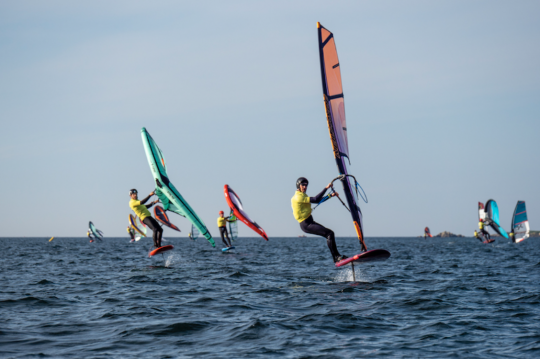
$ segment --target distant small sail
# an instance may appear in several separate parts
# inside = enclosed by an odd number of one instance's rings
[[[429,227],[425,227],[424,235],[425,237],[429,237],[432,238],[433,236],[431,235]]]
[[[525,201],[518,201],[515,208],[512,219],[511,228],[513,234],[512,239],[515,243],[519,243],[529,237],[530,228],[528,219],[526,209]]]
[[[485,220],[486,219],[486,215],[484,207],[484,204],[482,202],[478,202],[478,206],[479,220],[481,219]]]
[[[97,229],[91,221],[89,223],[89,229],[91,233],[92,233],[94,237],[100,239],[100,241],[103,237],[103,232]]]
[[[50,243],[54,238],[54,236],[50,238],[49,241]]]
[[[234,215],[234,211],[231,209],[229,220],[232,222],[228,222],[230,235],[232,240],[236,240],[238,237],[238,218]]]
[[[191,231],[188,236],[193,240],[196,240],[199,236],[199,232],[197,228],[192,223]]]
[[[146,230],[143,231],[143,230],[139,225],[137,222],[137,217],[131,214],[129,214],[129,222],[131,227],[137,232],[143,236],[146,237]]]

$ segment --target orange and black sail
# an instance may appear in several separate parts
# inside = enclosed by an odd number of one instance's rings
[[[347,161],[350,165],[348,143],[347,128],[344,105],[344,99],[339,61],[337,51],[333,34],[317,22],[320,61],[324,102],[328,126],[332,147],[346,198],[358,238],[364,251],[367,250],[364,241],[362,214],[358,204],[356,181],[350,178],[347,168]]]

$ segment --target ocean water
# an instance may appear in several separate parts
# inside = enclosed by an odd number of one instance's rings
[[[147,258],[150,240],[131,243],[125,238],[105,238],[103,242],[91,243],[81,238],[13,238],[0,238],[0,358],[264,358],[268,357],[295,358],[419,357],[426,358],[540,358],[540,240],[533,238],[516,245],[498,238],[494,244],[485,245],[472,238],[429,239],[407,238],[367,238],[368,248],[387,248],[393,256],[384,262],[356,266],[356,281],[352,281],[352,269],[335,269],[324,240],[313,238],[271,238],[268,243],[259,238],[241,238],[234,242],[235,252],[222,254],[220,248],[212,249],[206,240],[199,238],[196,242],[183,238],[169,239],[176,249],[156,258]],[[343,254],[352,255],[359,250],[357,239],[337,238],[338,247]]]

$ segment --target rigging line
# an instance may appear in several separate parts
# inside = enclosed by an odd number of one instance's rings
[[[338,197],[338,198],[344,206],[350,213],[351,211],[350,210],[339,196],[335,196],[337,197]]]

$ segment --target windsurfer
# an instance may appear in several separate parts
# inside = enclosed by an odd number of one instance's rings
[[[93,242],[94,238],[91,232],[90,231],[89,229],[87,232],[87,235],[90,240],[90,242]]]
[[[475,229],[474,233],[474,237],[482,242],[482,240],[479,235],[477,231]]]
[[[225,218],[224,216],[224,212],[223,211],[219,211],[219,216],[217,220],[217,224],[220,232],[221,238],[226,247],[228,248],[232,246],[231,241],[228,235],[228,232],[226,227],[226,223],[229,222],[234,222],[234,220],[230,220],[229,217]],[[228,241],[229,243],[226,242]]]
[[[131,240],[132,243],[135,239],[135,231],[130,227],[132,226],[127,226],[127,232],[129,233]]]
[[[488,240],[490,239],[490,235],[488,231],[485,228],[485,224],[486,226],[487,222],[485,223],[484,219],[480,219],[478,226],[479,225],[480,232],[482,233],[486,240]]]
[[[153,241],[155,248],[161,247],[161,243],[163,230],[157,221],[153,218],[148,210],[151,207],[155,204],[159,202],[159,200],[156,200],[147,205],[144,204],[156,193],[154,192],[150,193],[148,196],[141,200],[138,200],[138,193],[136,189],[130,189],[130,195],[131,199],[129,203],[130,207],[140,219],[142,223],[149,227],[153,232]]]
[[[340,254],[337,249],[335,241],[335,236],[333,231],[315,222],[311,214],[312,212],[311,203],[319,203],[322,199],[326,192],[332,185],[331,183],[324,188],[316,197],[308,197],[306,193],[307,187],[309,183],[307,179],[301,176],[296,182],[297,190],[291,200],[294,218],[298,221],[303,232],[310,234],[318,235],[326,238],[328,247],[335,263],[347,258],[346,256]],[[338,192],[335,192],[330,195],[331,197],[338,196]]]

